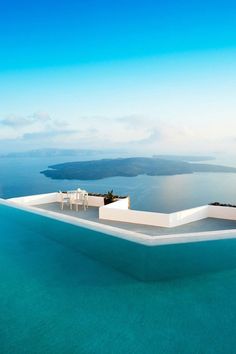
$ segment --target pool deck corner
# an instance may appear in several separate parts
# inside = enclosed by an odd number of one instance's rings
[[[111,204],[104,206],[104,201],[99,197],[91,197],[89,203],[89,207],[86,211],[82,210],[78,212],[67,207],[61,210],[58,198],[58,193],[49,193],[45,194],[1,200],[4,204],[65,222],[99,231],[113,236],[122,238],[149,246],[154,246],[166,244],[196,242],[230,238],[236,238],[236,208],[217,207],[208,205],[169,214],[143,212],[128,209],[128,201],[124,199]],[[107,212],[111,217],[105,218],[101,218],[101,210]],[[143,214],[146,217],[149,213],[151,219],[142,219]],[[165,227],[163,224],[164,216],[166,221]],[[136,220],[137,215],[140,217]],[[130,216],[132,220],[128,220]],[[159,226],[160,217],[161,221]]]

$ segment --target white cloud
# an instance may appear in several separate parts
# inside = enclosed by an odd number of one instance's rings
[[[28,116],[11,115],[4,118],[0,119],[0,140],[10,140],[29,139],[30,137],[33,139],[38,136],[39,137],[50,135],[50,133],[55,134],[59,130],[64,129],[68,125],[57,122],[51,118],[48,114],[39,112]]]
[[[157,116],[135,115],[130,115],[110,118],[101,116],[80,117],[72,122],[59,121],[51,118],[47,113],[36,113],[26,117],[14,115],[0,119],[0,141],[2,141],[2,147],[4,141],[12,141],[12,150],[14,150],[14,146],[20,146],[28,148],[53,147],[97,149],[107,149],[120,148],[136,152],[141,154],[150,153],[166,153],[186,152],[186,148],[189,152],[204,152],[211,153],[212,151],[221,150],[222,143],[226,148],[232,148],[236,146],[236,141],[232,136],[232,127],[222,129],[222,123],[216,121],[212,124],[208,123],[203,126],[197,125],[194,126],[190,120],[189,124],[173,121],[164,121]]]
[[[11,115],[5,118],[0,120],[0,123],[2,126],[6,126],[14,128],[15,127],[23,127],[32,126],[39,123],[41,124],[43,123],[50,122],[51,120],[49,116],[47,114],[43,113],[36,113],[30,116],[21,116]]]

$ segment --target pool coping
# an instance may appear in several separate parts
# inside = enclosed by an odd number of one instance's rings
[[[112,236],[116,237],[147,246],[159,246],[172,244],[185,243],[199,242],[219,240],[224,239],[229,239],[236,238],[236,229],[223,230],[211,231],[197,232],[177,234],[169,234],[157,236],[151,236],[143,233],[139,233],[134,231],[126,230],[116,227],[108,225],[102,225],[96,222],[82,219],[76,218],[72,216],[64,215],[51,211],[39,209],[35,207],[31,206],[23,206],[11,201],[8,201],[4,199],[0,199],[0,205],[3,205],[49,218],[70,224],[80,227],[85,228]]]

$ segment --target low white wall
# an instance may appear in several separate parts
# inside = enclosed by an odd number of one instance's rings
[[[208,217],[224,219],[231,220],[236,220],[236,208],[231,207],[215,206],[209,205],[208,208]]]
[[[94,207],[99,207],[104,206],[104,197],[96,196],[89,196],[88,199],[88,205]]]
[[[107,220],[125,222],[146,225],[164,227],[174,227],[179,226],[206,218],[208,217],[231,220],[236,220],[236,208],[228,207],[206,205],[169,214],[152,212],[132,210],[129,209],[129,198],[124,198],[108,205],[104,205],[104,197],[98,196],[89,196],[88,202],[89,206],[95,207],[99,207],[99,218]],[[60,201],[60,195],[56,191],[55,193],[51,193],[28,196],[8,199],[11,202],[27,206],[33,206],[41,204],[51,203]]]
[[[145,225],[162,226],[167,226],[169,218],[168,214],[164,214],[151,212],[145,212],[133,210],[118,209],[103,207],[99,209],[99,218],[102,219],[132,223]]]
[[[181,226],[181,225],[193,222],[204,219],[208,217],[208,206],[202,206],[200,207],[194,208],[181,211],[169,214],[169,226],[172,227]]]
[[[151,212],[139,211],[127,209],[129,208],[129,198],[125,198],[118,201],[104,206],[99,209],[99,218],[109,220],[116,221],[133,223],[138,224],[158,226],[169,226],[169,215],[167,214]]]
[[[8,200],[12,202],[17,203],[24,205],[32,206],[42,204],[44,204],[56,202],[60,202],[60,197],[59,193],[55,192],[56,193],[51,193],[35,195],[8,199]],[[104,205],[104,197],[96,196],[89,196],[88,199],[88,205],[94,207],[100,207]]]
[[[203,219],[208,217],[208,206],[203,206],[169,214],[153,212],[130,210],[128,208],[128,203],[126,199],[113,203],[105,206],[99,209],[99,218],[102,219],[139,224],[154,226],[165,227],[174,227],[179,226],[199,220]]]
[[[105,208],[108,209],[122,209],[126,210],[129,209],[129,197],[125,198],[123,198],[116,201],[112,203],[105,205]]]
[[[46,217],[57,220],[77,226],[86,228],[112,236],[117,237],[148,246],[152,247],[155,246],[184,243],[197,242],[218,240],[227,239],[232,239],[236,238],[236,229],[227,230],[223,230],[203,232],[196,232],[180,234],[175,234],[152,236],[145,234],[127,230],[124,230],[116,227],[78,218],[71,216],[62,214],[25,205],[22,205],[22,203],[15,203],[9,200],[11,199],[6,200],[0,198],[0,206],[3,205]],[[17,198],[11,198],[14,199],[19,199]]]
[[[18,204],[33,206],[39,204],[43,204],[55,202],[59,201],[59,194],[55,192],[56,193],[51,193],[34,195],[22,197],[13,198],[7,199],[10,201],[16,203],[20,203]]]

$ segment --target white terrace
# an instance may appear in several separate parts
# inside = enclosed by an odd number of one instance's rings
[[[232,238],[236,237],[236,208],[228,207],[206,205],[199,207],[168,214],[134,210],[129,209],[129,198],[123,198],[104,206],[104,197],[88,195],[88,208],[86,211],[81,208],[77,211],[65,206],[61,211],[60,202],[60,193],[55,193],[51,193],[8,199],[8,203],[15,206],[50,217],[71,223],[98,230],[134,241],[151,245],[167,243],[190,242],[223,238]]]

